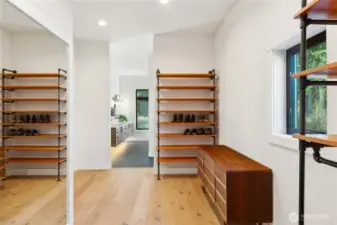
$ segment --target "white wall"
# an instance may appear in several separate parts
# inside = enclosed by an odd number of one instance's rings
[[[152,79],[151,83],[150,102],[150,118],[156,118],[150,123],[151,131],[150,152],[155,156],[157,156],[156,146],[157,148],[157,109],[156,100],[157,96],[156,85],[157,80],[155,74],[157,68],[163,73],[192,73],[206,73],[214,68],[214,38],[211,36],[182,36],[166,35],[156,35],[154,41],[154,51],[152,71],[151,75]],[[171,103],[161,103],[161,109],[212,109],[213,105],[208,102],[202,103],[194,103],[175,102]],[[197,173],[195,165],[191,164],[190,165],[182,164],[162,163],[162,173],[180,174],[187,173]],[[212,92],[208,91],[161,91],[160,97],[212,97]],[[161,80],[161,85],[181,85],[183,81],[187,85],[200,85],[201,83],[205,85],[211,85],[209,80],[194,80]],[[163,133],[183,133],[187,126],[181,126],[173,127],[161,126],[159,130]],[[162,151],[160,156],[194,156],[197,151],[185,151],[169,152]],[[187,144],[185,138],[161,138],[161,144]],[[213,139],[207,138],[201,140],[190,138],[187,143],[213,144]],[[161,114],[161,121],[171,121],[173,114]]]
[[[76,84],[76,94],[81,97],[77,99],[74,106],[78,111],[74,119],[73,123],[80,124],[81,130],[77,130],[77,136],[81,138],[81,141],[77,143],[74,153],[75,157],[73,160],[75,170],[91,169],[111,169],[110,130],[109,126],[110,122],[109,95],[110,80],[109,71],[109,47],[108,42],[92,41],[75,41],[75,65],[77,76],[75,80]]]
[[[0,28],[0,68],[9,68],[10,66],[10,52],[11,54],[10,47],[11,46],[10,39],[10,34],[4,30]]]
[[[133,136],[136,137],[141,138],[145,140],[149,140],[150,136],[150,130],[136,130],[136,89],[150,89],[150,76],[121,76],[119,80],[120,92],[120,96],[122,101],[117,107],[117,113],[122,114],[127,116],[130,122],[134,124]],[[151,117],[150,120],[151,122]]]
[[[272,121],[271,117],[272,107],[272,75],[270,55],[272,50],[291,46],[294,39],[299,43],[300,37],[299,21],[293,20],[293,16],[300,7],[300,1],[240,1],[231,12],[217,34],[215,46],[216,54],[216,69],[220,77],[220,143],[228,145],[266,165],[273,169],[274,177],[274,225],[290,225],[288,217],[291,212],[298,212],[298,142],[290,137],[279,135],[272,135]],[[310,217],[306,219],[306,225],[337,224],[336,209],[337,196],[335,192],[337,187],[336,170],[323,165],[320,165],[313,161],[312,157],[308,153],[307,158],[306,193],[306,211]],[[336,27],[328,29],[328,55],[331,60],[333,54],[336,60]],[[333,101],[329,91],[329,112],[336,112],[335,95]],[[335,113],[329,117],[329,124],[333,124],[336,131]],[[327,154],[336,161],[336,154]],[[323,153],[335,151],[326,149]]]

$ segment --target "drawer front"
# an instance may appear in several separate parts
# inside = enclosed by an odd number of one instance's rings
[[[212,158],[209,156],[207,155],[209,154],[204,153],[203,155],[204,165],[213,170],[214,166],[214,162]]]
[[[219,195],[221,195],[223,199],[227,202],[227,190],[226,188],[222,183],[218,182],[218,179],[215,179],[216,184],[215,185],[217,191]]]
[[[227,181],[226,183],[227,179],[226,172],[217,165],[215,165],[214,168],[215,175],[218,179],[218,182],[220,182],[226,187],[227,185]]]
[[[208,178],[213,185],[214,185],[214,175],[212,171],[207,167],[206,168],[206,164],[205,166],[204,164],[203,171],[205,175],[207,179]]]
[[[206,188],[207,193],[208,192],[212,199],[213,202],[215,198],[215,190],[213,184],[210,183],[209,179],[208,179],[205,177],[204,181],[205,180],[204,184]]]
[[[221,215],[225,221],[226,223],[227,221],[227,205],[225,201],[222,197],[218,192],[215,193],[216,197],[215,203],[217,206],[218,210],[219,210]]]
[[[201,168],[203,168],[203,161],[202,157],[198,155],[197,159],[198,163],[198,166]]]

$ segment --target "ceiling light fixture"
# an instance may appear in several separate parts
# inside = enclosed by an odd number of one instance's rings
[[[104,27],[108,25],[108,23],[104,20],[99,20],[98,23],[99,26]]]
[[[169,0],[160,0],[160,3],[163,4],[168,4],[169,2]]]

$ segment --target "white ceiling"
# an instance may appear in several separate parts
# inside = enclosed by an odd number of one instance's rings
[[[222,20],[227,14],[236,0],[170,0],[169,5],[161,5],[158,0],[107,0],[103,1],[99,0],[73,0],[74,22],[75,37],[83,39],[106,40],[114,41],[133,36],[150,33],[155,34],[173,32],[176,34],[213,34]],[[106,20],[109,25],[102,28],[97,25],[97,21],[101,19]]]

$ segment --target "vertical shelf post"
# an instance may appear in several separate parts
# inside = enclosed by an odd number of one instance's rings
[[[60,160],[61,150],[61,104],[61,99],[60,88],[58,88],[58,114],[57,112],[58,118],[58,153],[58,163],[57,181],[60,181],[60,170],[61,164]],[[65,72],[63,73],[67,74],[67,71],[59,68],[58,71],[58,87],[61,87],[61,72]]]
[[[299,210],[298,217],[299,225],[304,225],[305,213],[305,160],[306,142],[300,139],[299,144]],[[303,76],[300,80],[300,134],[305,136],[306,132],[306,96],[307,78]],[[301,42],[300,47],[301,71],[306,70],[306,62],[307,40],[307,34],[308,18],[306,14],[305,16],[301,16]],[[307,0],[302,0],[302,9],[307,5]]]
[[[159,151],[160,143],[160,139],[159,135],[160,131],[160,124],[159,126],[160,118],[160,103],[161,102],[157,101],[157,180],[158,180],[162,179],[160,177],[160,149]],[[161,98],[160,97],[159,90],[159,83],[160,77],[159,79],[160,74],[160,70],[158,68],[156,72],[157,82],[157,99]]]
[[[216,109],[216,101],[217,101],[216,97],[216,93],[217,89],[215,88],[213,91],[213,98],[215,99],[213,103],[214,116],[213,121],[216,122],[216,116],[217,118]],[[215,69],[211,70],[213,71],[209,71],[212,72],[210,73],[214,75],[213,80],[213,86],[217,87],[216,86],[216,76]],[[216,145],[216,140],[217,136],[214,136],[213,139],[213,145]],[[216,134],[216,128],[214,125],[213,129],[213,133]]]

